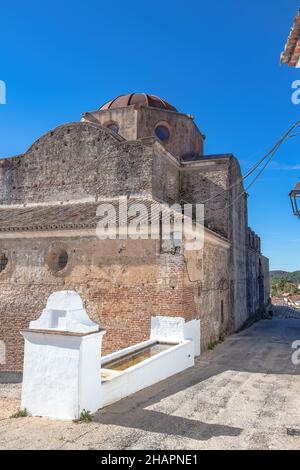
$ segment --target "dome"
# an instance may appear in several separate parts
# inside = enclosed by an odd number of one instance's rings
[[[133,94],[121,95],[109,101],[100,107],[99,110],[103,110],[112,109],[130,106],[134,105],[134,106],[138,107],[142,106],[149,107],[158,108],[172,111],[177,112],[177,109],[164,100],[157,96],[143,93],[131,93]]]

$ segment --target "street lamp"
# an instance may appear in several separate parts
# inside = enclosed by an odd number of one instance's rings
[[[292,207],[294,215],[296,215],[299,219],[300,217],[300,202],[298,207],[298,198],[300,198],[300,182],[298,182],[295,187],[290,193],[289,195],[291,200]]]

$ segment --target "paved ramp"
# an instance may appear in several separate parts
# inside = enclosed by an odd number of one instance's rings
[[[8,419],[5,413],[17,406],[16,385],[12,394],[8,386],[1,386],[2,403],[7,408],[0,414],[0,448],[127,449],[289,449],[300,449],[300,366],[293,365],[291,359],[291,343],[300,338],[300,321],[295,319],[275,318],[258,322],[250,328],[228,338],[213,350],[204,354],[198,359],[195,367],[96,413],[93,423],[81,424],[61,422],[39,418]]]

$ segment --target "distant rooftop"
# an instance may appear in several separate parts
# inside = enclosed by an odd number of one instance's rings
[[[282,64],[287,64],[294,67],[299,67],[300,51],[300,7],[297,15],[294,19],[293,25],[292,25],[288,39],[286,43],[284,51],[282,52],[280,60]]]

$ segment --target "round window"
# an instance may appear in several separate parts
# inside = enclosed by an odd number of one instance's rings
[[[1,254],[0,259],[0,272],[2,272],[6,269],[8,262],[8,258],[5,253]]]
[[[116,133],[120,132],[119,131],[119,127],[117,123],[113,122],[109,124],[106,127]]]
[[[50,268],[53,272],[57,272],[61,271],[67,266],[69,258],[67,251],[65,249],[61,248],[62,249],[55,249],[50,252],[48,256],[48,264]]]
[[[169,127],[167,127],[163,125],[158,125],[155,129],[155,135],[162,141],[166,141],[168,140],[170,136],[170,132],[168,128]]]
[[[58,270],[59,271],[63,270],[66,266],[68,262],[68,253],[64,250],[62,250],[59,254],[57,262]]]

